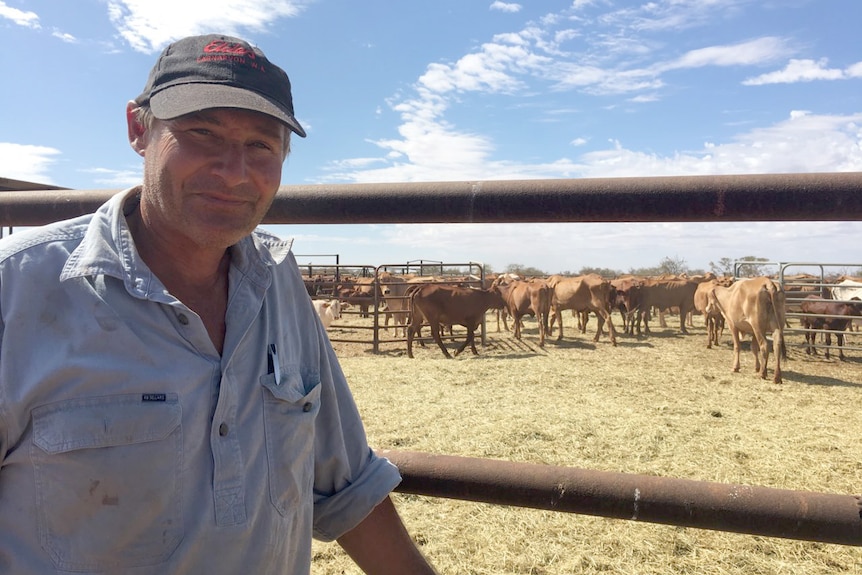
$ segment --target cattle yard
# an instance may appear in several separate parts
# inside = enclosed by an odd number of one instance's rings
[[[385,344],[379,354],[362,344],[334,343],[368,428],[371,445],[379,451],[412,452],[477,459],[487,465],[514,462],[532,467],[509,498],[544,497],[558,507],[530,508],[515,504],[493,505],[511,474],[503,470],[496,482],[474,483],[487,478],[480,467],[455,478],[447,458],[430,459],[426,482],[436,482],[451,495],[417,496],[411,490],[398,494],[397,502],[414,534],[442,572],[481,575],[520,574],[653,574],[762,575],[862,573],[862,547],[651,523],[663,506],[690,521],[704,519],[751,492],[755,498],[741,508],[741,530],[758,527],[755,511],[765,506],[774,515],[792,511],[808,494],[862,492],[862,444],[858,440],[862,411],[857,407],[862,386],[862,354],[848,351],[846,361],[805,355],[800,334],[791,335],[782,385],[760,379],[745,349],[740,373],[730,373],[731,344],[726,331],[711,350],[701,316],[696,316],[687,336],[680,333],[675,316],[665,329],[656,321],[650,336],[619,333],[616,347],[605,337],[594,343],[594,318],[583,335],[570,313],[563,316],[566,336],[561,343],[552,338],[540,349],[535,318],[526,317],[520,342],[508,330],[496,331],[496,313],[487,313],[488,339],[476,357],[468,352],[448,361],[431,342],[410,361],[402,343]],[[333,545],[317,545],[313,571],[322,575],[360,575]],[[668,477],[692,480],[709,492],[708,504],[698,505],[692,485],[673,483],[674,493],[655,491],[655,482]],[[587,477],[556,477],[571,499],[538,484],[555,471],[548,466],[560,466]],[[613,499],[615,490],[641,489],[639,520],[633,522],[634,507]],[[823,500],[812,500],[808,513],[830,509]],[[754,485],[776,490],[780,497],[764,497]],[[473,494],[473,500],[450,499],[454,493]],[[608,474],[604,483],[590,473]],[[573,506],[582,507],[577,513],[564,513]],[[862,333],[847,336],[858,343]],[[823,527],[820,536],[835,532]]]
[[[488,287],[499,281],[499,274],[486,275],[480,263],[415,262],[377,265],[307,264],[300,267],[311,299],[338,299],[342,304],[342,319],[328,327],[332,342],[368,345],[376,353],[395,344],[406,348],[407,336],[405,327],[410,321],[410,288],[418,284],[430,283],[477,288]],[[861,263],[758,263],[762,267],[776,269],[772,275],[785,291],[787,324],[784,332],[791,337],[791,345],[806,349],[807,353],[830,355],[835,353],[862,352],[862,342],[845,337],[845,331],[857,331],[862,319],[862,303],[862,278],[847,278],[841,274],[848,269],[862,269]],[[689,315],[684,322],[680,318],[680,306],[685,314],[701,315],[705,305],[697,302],[696,288],[705,278],[626,278],[608,280],[616,300],[609,308],[620,311],[611,321],[626,333],[634,333],[635,326],[626,307],[634,308],[629,291],[634,280],[643,284],[648,280],[666,293],[668,284],[689,284],[690,288],[681,287],[679,299],[668,299],[670,313],[683,331],[693,321]],[[802,308],[814,298],[824,298],[846,306],[836,309],[820,309],[816,314]],[[492,329],[509,328],[505,312],[495,311],[491,320]],[[590,312],[600,321],[605,321],[594,308],[582,311],[577,328],[582,333]],[[455,326],[443,337],[450,341],[465,338],[464,330]],[[485,344],[489,327],[487,321],[480,324],[479,340]],[[658,309],[660,325],[667,326],[666,310]],[[636,323],[637,334],[641,333],[641,320]],[[816,270],[817,275],[800,270]],[[641,305],[640,294],[634,305]],[[644,321],[646,334],[650,325]],[[647,307],[656,302],[645,301]],[[744,263],[737,271],[744,272]]]

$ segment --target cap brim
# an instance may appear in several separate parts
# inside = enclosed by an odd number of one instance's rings
[[[168,87],[150,97],[150,108],[156,118],[166,120],[207,109],[216,108],[237,108],[259,112],[273,117],[284,123],[294,132],[301,137],[306,137],[306,132],[295,118],[289,113],[266,98],[257,93],[231,86],[215,84],[185,84]]]

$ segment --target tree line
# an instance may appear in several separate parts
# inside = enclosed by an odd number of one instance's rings
[[[585,266],[576,271],[572,270],[566,270],[558,272],[562,275],[572,276],[583,275],[594,273],[606,278],[613,278],[628,274],[642,276],[675,275],[701,275],[709,271],[719,276],[754,277],[775,274],[775,264],[767,258],[752,256],[746,256],[738,258],[724,257],[715,262],[710,261],[708,270],[690,267],[684,258],[676,256],[666,256],[659,261],[658,265],[649,267],[631,268],[627,271],[615,269]],[[510,273],[519,275],[523,277],[543,277],[551,274],[532,266],[528,266],[521,264],[508,264],[502,273]],[[843,275],[862,276],[862,267],[855,270],[845,270]],[[495,272],[490,266],[486,265],[485,270],[486,274]]]

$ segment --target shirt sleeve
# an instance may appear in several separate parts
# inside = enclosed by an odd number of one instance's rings
[[[313,534],[316,539],[331,542],[360,523],[402,480],[398,469],[387,459],[377,456],[367,444],[366,433],[344,375],[324,331],[320,327],[321,343],[323,350],[321,365],[321,408],[318,419],[315,441],[315,464]]]

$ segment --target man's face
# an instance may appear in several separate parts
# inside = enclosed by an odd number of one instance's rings
[[[141,214],[148,230],[164,240],[208,248],[227,248],[252,231],[260,222],[271,205],[280,183],[282,166],[286,155],[287,129],[283,124],[268,116],[244,110],[212,109],[171,120],[156,120],[145,134],[143,152],[145,161],[144,186],[141,198]]]

